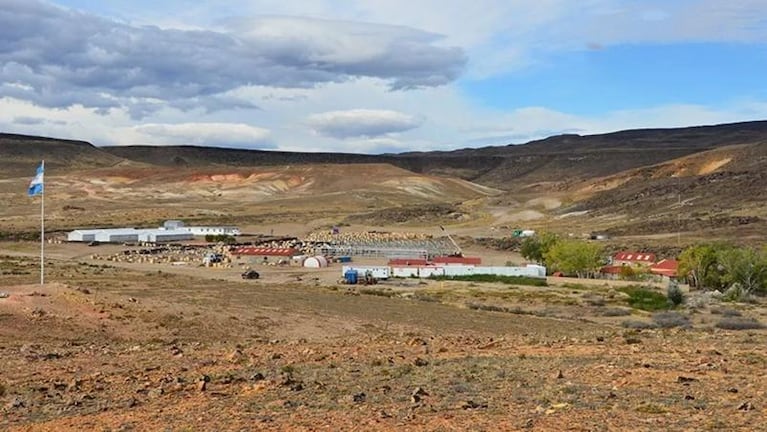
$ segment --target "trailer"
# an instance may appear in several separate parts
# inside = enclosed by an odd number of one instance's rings
[[[343,266],[341,274],[345,276],[348,271],[356,271],[360,275],[364,275],[369,272],[371,273],[373,278],[378,279],[389,279],[391,276],[391,269],[387,266]]]

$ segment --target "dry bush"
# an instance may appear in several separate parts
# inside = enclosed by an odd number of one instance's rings
[[[720,320],[715,326],[716,328],[730,330],[747,330],[762,329],[766,326],[754,318],[745,318],[733,316],[731,317],[725,317]]]
[[[626,320],[621,323],[621,327],[632,329],[653,329],[657,328],[657,324],[636,320]]]
[[[692,326],[688,317],[677,312],[669,311],[664,312],[658,312],[653,314],[652,317],[653,322],[660,328],[674,328],[679,327],[688,328]]]
[[[742,313],[739,311],[735,309],[729,308],[712,308],[711,313],[712,314],[721,315],[727,317],[741,317]]]
[[[631,310],[626,308],[616,307],[608,307],[606,308],[600,308],[595,311],[595,315],[606,317],[612,317],[627,316],[631,315]]]

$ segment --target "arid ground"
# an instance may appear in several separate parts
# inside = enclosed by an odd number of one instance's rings
[[[765,319],[766,310],[761,304],[725,304],[692,292],[690,306],[675,312],[671,324],[629,305],[621,284],[550,278],[548,288],[477,283],[401,280],[356,289],[334,283],[340,274],[338,266],[313,273],[308,269],[263,267],[261,281],[239,281],[237,269],[180,268],[166,265],[107,263],[90,260],[86,246],[51,245],[47,263],[48,285],[38,286],[34,243],[3,243],[0,312],[0,410],[0,429],[14,431],[293,430],[760,430],[767,412],[765,330],[724,330],[716,327],[723,319]],[[493,260],[504,256],[487,251]]]

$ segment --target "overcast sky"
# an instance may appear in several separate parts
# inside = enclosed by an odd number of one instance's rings
[[[767,118],[767,0],[364,0],[229,0],[225,2],[205,0],[62,0],[54,3],[34,0],[0,0],[0,131],[83,139],[98,145],[183,144],[304,151],[345,151],[371,153],[460,148],[518,143],[559,133],[597,133],[629,128],[697,125]]]

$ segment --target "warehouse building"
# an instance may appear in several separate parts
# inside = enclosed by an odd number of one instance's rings
[[[182,241],[190,240],[194,239],[194,235],[188,231],[182,230],[154,229],[149,230],[140,230],[139,239],[140,242],[158,243]]]
[[[191,240],[195,237],[187,231],[179,230],[155,229],[116,228],[112,229],[76,230],[68,234],[67,240],[71,242],[88,242],[111,243],[131,243],[140,242],[157,243],[179,241]]]
[[[69,233],[67,239],[70,242],[90,242],[95,241],[95,237],[98,230],[76,230]]]

